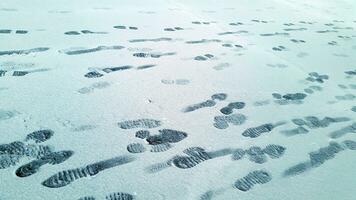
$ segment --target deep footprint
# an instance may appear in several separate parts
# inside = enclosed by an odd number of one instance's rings
[[[163,130],[159,130],[159,132],[160,134],[147,137],[146,140],[150,145],[155,145],[167,143],[175,143],[179,142],[187,137],[188,135],[186,132],[169,129],[161,129]]]

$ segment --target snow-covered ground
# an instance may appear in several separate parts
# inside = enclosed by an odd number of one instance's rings
[[[327,199],[352,200],[356,198],[356,120],[356,2],[351,0],[156,0],[147,1],[117,0],[64,0],[56,1],[26,0],[0,0],[0,200],[81,199],[95,199],[200,200],[219,199],[266,200]]]

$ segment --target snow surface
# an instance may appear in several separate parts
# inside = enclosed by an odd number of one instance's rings
[[[133,195],[135,199],[160,200],[220,199],[263,200],[330,199],[351,200],[356,198],[356,151],[344,144],[346,140],[355,141],[356,81],[356,2],[351,0],[168,0],[135,1],[127,0],[76,1],[0,0],[0,71],[0,115],[0,145],[16,141],[29,142],[24,140],[30,132],[48,129],[54,132],[53,136],[39,145],[49,146],[53,151],[71,150],[75,153],[64,162],[56,165],[45,164],[33,175],[21,178],[14,175],[17,168],[37,159],[23,156],[17,164],[0,170],[0,200],[76,199],[90,195],[100,200],[117,191]],[[64,187],[49,188],[40,183],[60,171],[78,168],[118,156],[132,156],[134,161],[104,170],[94,176],[79,179]],[[190,147],[200,147],[209,153],[225,149],[226,154],[202,161],[187,170],[174,165],[155,171],[152,167],[178,156],[188,156],[183,152]],[[171,149],[151,153],[152,146],[146,140],[134,137],[138,130],[149,130],[151,135],[158,135],[164,128],[185,132],[188,136],[170,144]],[[264,148],[271,143],[285,147],[285,153],[275,160],[268,156],[259,164],[247,155],[239,160],[233,160],[230,152],[238,148],[246,150],[253,146]],[[249,191],[242,191],[233,184],[257,169],[270,173],[271,181],[255,185]],[[160,126],[123,129],[118,123],[138,119],[160,120]],[[319,163],[298,174],[285,176],[286,171],[297,164],[310,161],[311,152],[317,153]],[[303,118],[314,115],[319,121],[302,126],[309,132],[292,135],[287,131],[299,127],[291,120]],[[277,126],[257,137],[247,137],[242,134],[246,129],[270,123]],[[220,110],[232,102],[242,102],[246,105],[240,109],[233,109],[232,114],[224,115]],[[297,93],[307,94],[303,100],[281,100],[273,97]],[[140,153],[129,153],[127,146],[133,143],[141,143],[147,151]],[[206,101],[209,106],[185,113],[186,107]],[[216,125],[216,115],[220,119],[238,117],[238,122]],[[339,152],[325,150],[331,142],[337,142],[343,150]],[[319,125],[325,117],[344,120]],[[212,95],[222,93],[228,96],[223,100],[212,100]],[[124,70],[109,71],[104,68],[131,66]],[[0,165],[9,153],[3,152],[0,147]],[[90,49],[94,52],[77,53],[82,49]],[[99,73],[100,77],[87,76],[91,72]]]

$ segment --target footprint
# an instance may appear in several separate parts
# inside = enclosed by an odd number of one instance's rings
[[[306,43],[306,41],[302,40],[294,39],[289,40],[295,43]]]
[[[336,155],[337,154],[347,149],[354,150],[355,150],[355,148],[356,142],[349,140],[347,140],[340,144],[336,142],[330,142],[328,146],[320,148],[319,150],[315,151],[309,153],[309,160],[298,164],[291,167],[284,171],[283,176],[285,177],[298,175],[303,173],[313,168],[315,168],[319,167],[327,161],[333,159]]]
[[[356,106],[353,106],[351,109],[351,111],[356,112]]]
[[[149,68],[156,67],[156,65],[154,64],[149,64],[145,65],[142,65],[137,67],[136,69],[139,70],[148,69]]]
[[[243,102],[232,102],[230,103],[226,106],[220,109],[220,112],[223,114],[227,115],[232,114],[234,109],[242,109],[244,108],[246,104]]]
[[[199,61],[206,61],[206,60],[215,58],[214,55],[210,54],[206,54],[202,56],[198,56],[194,57],[194,60]]]
[[[281,64],[279,63],[277,64],[266,64],[267,66],[275,68],[286,68],[289,66],[285,64]]]
[[[170,32],[174,31],[185,30],[183,28],[179,27],[175,27],[173,28],[164,28],[164,31],[170,31]]]
[[[8,29],[0,29],[0,34],[9,34],[13,31],[12,30]]]
[[[74,132],[79,132],[91,130],[96,128],[98,126],[92,125],[79,125],[81,126],[74,127],[70,130]]]
[[[267,162],[267,156],[268,156],[272,159],[277,159],[283,156],[285,152],[286,148],[280,145],[272,144],[268,144],[263,150],[261,147],[253,146],[246,150],[241,149],[239,148],[232,151],[232,160],[238,160],[242,159],[246,155],[247,155],[250,161],[255,163],[260,164]]]
[[[7,71],[5,70],[0,70],[0,77],[4,76],[8,74],[10,75],[8,76],[16,76],[14,77],[20,76],[24,76],[31,73],[38,72],[49,71],[49,69],[43,68],[41,69],[37,69],[25,71],[13,71],[12,74],[7,73]]]
[[[53,151],[53,150],[50,146],[40,145],[35,145],[29,144],[31,145],[26,145],[24,149],[23,150],[23,155],[34,158],[38,159],[44,156],[51,154]]]
[[[201,25],[199,24],[205,25],[209,25],[211,23],[216,23],[214,22],[206,22],[196,21],[192,21],[192,24]]]
[[[256,147],[255,146],[251,147],[245,151],[248,156],[250,161],[255,163],[260,164],[267,162],[267,157],[264,152],[260,147]]]
[[[243,46],[241,45],[236,45],[228,43],[221,44],[223,45],[221,46],[226,47],[230,48],[235,47],[239,49],[243,49]]]
[[[343,141],[343,144],[347,149],[352,150],[356,150],[356,142],[351,140],[347,140]]]
[[[162,143],[160,144],[152,145],[151,150],[149,151],[157,153],[160,152],[164,152],[172,148],[173,146],[169,143]]]
[[[334,131],[330,133],[330,137],[335,139],[336,138],[342,137],[343,136],[349,133],[356,133],[356,123],[354,123],[350,125]]]
[[[238,148],[239,149],[235,149],[232,154],[232,160],[239,160],[243,158],[246,154],[246,151],[242,149]]]
[[[14,110],[6,110],[0,109],[0,121],[5,120],[7,120],[12,118],[20,114],[20,113]]]
[[[130,43],[145,42],[154,42],[169,41],[173,41],[173,40],[172,38],[162,37],[161,38],[145,39],[137,39],[129,40]]]
[[[282,146],[273,144],[270,144],[266,146],[264,150],[263,148],[263,152],[269,156],[269,157],[273,159],[277,159],[283,156],[285,152],[286,148]]]
[[[135,198],[134,196],[128,193],[118,192],[114,193],[112,193],[106,196],[105,199],[108,200],[134,200]]]
[[[227,94],[225,93],[215,93],[217,94],[213,94],[211,97],[211,99],[215,101],[216,100],[222,101],[226,99],[227,98]]]
[[[36,143],[41,143],[46,141],[52,137],[54,133],[55,132],[49,129],[43,129],[45,130],[41,130],[35,131],[27,135],[25,141],[29,142],[27,141],[31,140],[34,141]]]
[[[230,31],[218,33],[218,35],[221,35],[219,36],[224,35],[233,35],[237,34],[248,33],[248,31],[242,30],[240,31]]]
[[[214,195],[214,192],[210,190],[206,192],[199,197],[199,200],[212,200]]]
[[[0,152],[0,169],[4,169],[17,165],[20,161],[21,156],[14,154],[15,155],[7,154],[1,154]],[[1,149],[1,145],[0,147]]]
[[[145,58],[149,57],[152,58],[159,58],[163,56],[169,56],[177,54],[174,52],[168,52],[166,53],[134,53],[133,55],[134,57]]]
[[[91,86],[81,88],[77,90],[78,93],[85,94],[91,93],[95,91],[97,89],[103,89],[109,87],[111,84],[109,82],[101,81],[102,82],[97,82],[90,85]]]
[[[356,99],[356,96],[352,94],[344,94],[346,95],[339,96],[335,96],[336,99],[342,101],[351,101]]]
[[[229,25],[235,26],[244,25],[242,22],[236,22],[232,23],[229,23]]]
[[[309,54],[305,52],[299,52],[297,55],[297,57],[301,58],[305,58],[303,57],[309,56]]]
[[[349,71],[345,71],[344,73],[348,75],[355,76],[356,76],[356,70],[351,70]]]
[[[130,129],[139,128],[148,129],[155,128],[161,126],[161,121],[152,119],[138,119],[136,120],[129,120],[121,122],[118,123],[118,126],[122,129]]]
[[[251,20],[252,22],[261,23],[268,23],[268,22],[264,20],[260,20],[255,19]]]
[[[303,118],[305,119],[304,120],[299,118],[292,119],[292,122],[297,125],[299,126],[303,126],[304,125],[311,129],[322,128],[328,127],[330,124],[335,123],[346,122],[351,120],[350,118],[344,117],[334,117],[336,118],[328,117],[324,117],[324,118],[320,120],[320,119],[314,116],[307,116]]]
[[[257,101],[252,104],[255,106],[262,106],[269,105],[270,104],[270,100],[260,100],[262,101]]]
[[[82,197],[77,200],[96,200],[94,196],[84,196],[86,197]]]
[[[53,165],[62,163],[71,157],[74,153],[73,151],[61,151],[57,152],[54,152],[44,156],[39,159],[32,161],[31,162],[21,166],[15,172],[16,176],[21,177],[27,177],[32,175],[38,172],[41,166],[45,165],[46,164],[51,164]]]
[[[271,33],[261,34],[259,35],[265,37],[268,36],[289,36],[290,34],[289,33],[281,32],[274,32],[276,33]]]
[[[308,96],[304,93],[288,93],[284,95],[282,95],[278,93],[272,93],[273,98],[276,99],[275,102],[276,103],[280,105],[287,105],[292,103],[296,104],[300,104],[304,103],[301,101],[303,100]]]
[[[81,34],[77,31],[68,31],[63,34],[70,35],[79,35]]]
[[[260,136],[263,133],[267,133],[271,131],[276,127],[282,125],[283,125],[287,122],[279,122],[275,124],[269,123],[263,124],[259,126],[255,127],[252,127],[245,130],[242,134],[245,137],[255,138]]]
[[[334,33],[339,31],[333,30],[319,30],[321,31],[316,31],[316,33]]]
[[[89,68],[89,70],[93,70],[92,71],[85,74],[84,76],[88,78],[98,78],[103,76],[104,75],[96,70],[100,70],[106,73],[110,73],[118,71],[122,71],[130,69],[134,68],[132,67],[134,66],[126,65],[124,66],[113,67],[99,68]]]
[[[300,126],[301,127],[299,127],[292,129],[288,130],[284,130],[280,131],[281,133],[286,135],[287,136],[292,136],[302,134],[306,134],[310,131],[305,128]]]
[[[214,119],[214,127],[218,128],[219,129],[224,129],[228,128],[230,123],[234,125],[239,125],[243,124],[246,120],[247,118],[245,115],[241,114],[230,114],[232,115],[215,116]]]
[[[98,78],[103,76],[104,75],[100,73],[95,71],[91,71],[93,72],[88,72],[87,74],[83,75],[88,78]]]
[[[142,153],[146,151],[146,149],[143,144],[139,143],[132,143],[128,145],[127,148],[128,152],[133,153]]]
[[[197,40],[187,41],[184,43],[191,44],[196,44],[211,43],[218,43],[222,42],[221,40],[217,39],[200,39],[202,40]]]
[[[84,34],[107,34],[107,32],[95,32],[88,30],[81,30],[80,32],[78,31],[68,31],[63,34],[70,35],[80,35],[81,33]]]
[[[234,183],[234,187],[244,192],[248,191],[254,187],[254,185],[259,184],[265,184],[271,181],[272,179],[272,178],[271,174],[266,171],[262,170],[258,170],[250,172],[248,175],[247,175],[244,177],[239,179]]]
[[[284,31],[304,31],[308,29],[306,28],[288,28],[284,29]]]
[[[29,157],[37,159],[43,157],[52,153],[52,148],[49,147],[49,146],[26,144],[20,141],[16,141],[6,144],[0,144],[0,164],[1,168],[6,168],[17,164],[21,158],[25,157]]]
[[[115,45],[113,46],[100,46],[92,48],[86,48],[88,49],[82,48],[72,48],[58,51],[61,53],[64,53],[68,55],[78,55],[83,54],[92,53],[105,50],[119,50],[125,48],[124,46]]]
[[[155,145],[167,143],[175,143],[179,142],[187,137],[188,135],[186,132],[174,130],[172,129],[163,129],[159,130],[159,135],[152,135],[147,137],[146,140],[150,145]]]
[[[295,176],[303,173],[310,169],[311,167],[309,162],[304,162],[297,164],[289,168],[283,172],[283,176],[286,177],[291,176]]]
[[[5,76],[5,75],[7,71],[5,70],[0,70],[0,77]]]
[[[215,100],[222,101],[226,99],[227,98],[227,94],[223,93],[216,93],[211,96],[211,100],[207,100],[203,102],[195,104],[188,106],[181,111],[184,112],[191,112],[202,108],[211,107],[215,106],[216,104]]]
[[[51,48],[45,47],[40,47],[36,48],[21,50],[14,50],[4,51],[0,51],[0,56],[9,55],[27,55],[29,54],[43,52],[48,50]]]
[[[172,160],[173,165],[177,167],[182,169],[186,169],[191,168],[207,160],[208,160],[232,154],[233,150],[229,148],[217,150],[216,151],[206,152],[203,148],[199,147],[191,147],[184,150],[183,153],[187,154],[189,156],[175,156]]]
[[[334,46],[338,45],[338,42],[334,41],[330,41],[329,43],[328,41],[328,45]]]
[[[288,49],[286,47],[282,46],[276,46],[278,47],[273,47],[272,50],[277,51],[285,51]]]
[[[301,134],[305,134],[309,132],[310,131],[302,126],[304,126],[308,127],[310,129],[325,128],[329,126],[330,124],[350,121],[352,119],[345,117],[334,117],[336,118],[329,117],[325,117],[322,119],[320,119],[314,116],[307,116],[303,119],[299,118],[295,118],[291,120],[294,124],[298,126],[297,128],[286,130],[282,130],[281,133],[286,134],[284,135],[291,136]]]
[[[171,85],[171,84],[182,85],[186,85],[190,83],[191,82],[187,79],[179,79],[173,80],[163,79],[160,81],[164,84]]]
[[[324,80],[328,80],[329,78],[329,76],[327,75],[321,75],[316,72],[312,72],[308,74],[310,76],[305,79],[308,81],[313,82],[324,83]]]
[[[109,73],[118,71],[122,71],[130,69],[134,68],[132,67],[134,66],[126,65],[125,66],[111,67],[104,68],[101,70],[107,73]]]
[[[153,164],[145,168],[145,171],[148,173],[156,173],[168,168],[172,166],[173,164],[172,162],[175,157],[169,160],[164,162],[158,163]],[[176,157],[178,157],[177,155]]]
[[[80,179],[84,177],[89,177],[94,176],[103,171],[110,168],[129,163],[135,160],[135,158],[130,156],[118,156],[120,157],[115,157],[110,159],[101,161],[91,164],[88,165],[84,167],[67,170],[59,172],[42,182],[42,185],[49,188],[58,188],[66,186],[70,184],[76,180]]]
[[[148,48],[146,48],[142,47],[144,48],[132,47],[128,47],[127,50],[131,52],[149,52],[153,50],[154,49]]]
[[[113,28],[117,29],[121,29],[121,30],[125,29],[134,30],[138,30],[138,28],[133,26],[128,26],[128,27],[121,25],[116,25],[118,26],[113,26]]]
[[[231,64],[229,63],[220,63],[218,64],[214,66],[213,65],[213,69],[217,70],[218,71],[222,70],[231,66]]]
[[[199,164],[200,163],[205,161],[211,159],[211,158],[207,152],[205,152],[205,150],[199,147],[192,147],[185,150],[184,149],[184,153],[188,154],[190,156],[177,156],[173,159],[172,163],[177,167],[182,169],[186,169],[191,168]]]
[[[9,34],[13,31],[12,30],[8,29],[0,29],[0,34]],[[29,32],[26,30],[14,30],[16,34],[26,34]]]
[[[135,133],[135,137],[142,139],[144,139],[150,136],[150,132],[147,130],[140,130]]]
[[[312,86],[308,86],[310,87],[304,89],[304,92],[308,94],[312,94],[316,91],[322,91],[322,87],[313,85]]]

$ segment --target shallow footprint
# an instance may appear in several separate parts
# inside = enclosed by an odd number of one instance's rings
[[[25,141],[33,140],[36,143],[41,143],[49,139],[53,136],[54,133],[55,132],[49,129],[44,129],[46,130],[39,130],[31,133],[27,135]]]
[[[161,121],[152,119],[147,119],[143,118],[145,119],[129,120],[121,122],[118,123],[118,126],[122,129],[129,129],[140,128],[144,128],[148,129],[155,128],[161,126]]]
[[[230,114],[232,115],[215,116],[214,119],[214,127],[218,128],[219,129],[224,129],[228,128],[230,123],[234,125],[239,125],[243,124],[246,120],[247,118],[245,115],[241,114]]]
[[[146,149],[143,144],[139,143],[132,143],[128,145],[127,148],[128,152],[133,153],[142,153],[146,151]]]
[[[272,180],[272,176],[267,171],[261,170],[257,170],[251,172],[246,176],[242,178],[237,180],[234,184],[235,188],[240,189],[238,190],[243,191],[245,192],[251,190],[254,185],[259,184],[264,184],[269,182]]]

